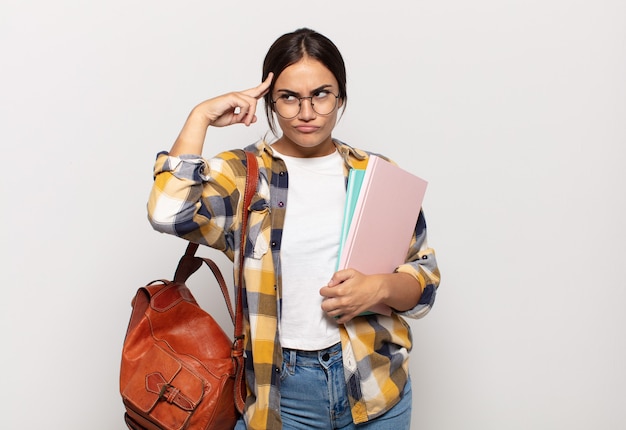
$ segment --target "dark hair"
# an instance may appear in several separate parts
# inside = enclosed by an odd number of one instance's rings
[[[321,62],[336,78],[339,88],[339,98],[342,102],[343,109],[347,101],[346,82],[346,70],[342,56],[335,44],[329,39],[316,31],[306,28],[302,28],[290,33],[284,34],[275,41],[269,49],[263,63],[262,80],[266,79],[270,72],[274,72],[274,77],[268,92],[264,97],[265,103],[265,110],[271,131],[276,135],[276,129],[273,115],[272,94],[276,80],[285,68],[299,61],[306,56]]]

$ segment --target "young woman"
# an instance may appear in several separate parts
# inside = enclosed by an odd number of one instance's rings
[[[236,429],[409,429],[411,410],[411,388],[407,355],[412,346],[410,328],[401,316],[418,318],[429,312],[440,278],[433,249],[427,247],[425,218],[420,214],[406,262],[393,272],[368,276],[351,269],[335,272],[349,168],[365,168],[369,155],[331,137],[340,112],[347,103],[345,66],[340,52],[327,37],[306,28],[278,37],[265,57],[261,84],[248,90],[225,94],[202,102],[193,109],[169,153],[159,153],[155,167],[155,181],[148,205],[150,222],[155,229],[224,251],[231,259],[245,258],[244,296],[247,405]],[[262,141],[245,149],[256,154],[260,167],[259,182],[249,218],[248,243],[243,257],[239,255],[240,224],[246,173],[245,155],[241,150],[227,151],[207,160],[201,156],[208,127],[256,123],[257,104],[263,98],[271,130],[279,137],[271,143]],[[382,302],[394,310],[391,316],[359,314]]]

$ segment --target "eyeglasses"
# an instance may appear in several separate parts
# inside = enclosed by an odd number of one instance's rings
[[[274,109],[279,116],[285,119],[294,119],[301,111],[302,100],[309,99],[313,111],[319,115],[328,115],[336,109],[338,102],[338,96],[328,91],[317,91],[314,95],[305,97],[297,97],[296,95],[287,93],[281,95],[275,100],[270,100],[274,106]]]

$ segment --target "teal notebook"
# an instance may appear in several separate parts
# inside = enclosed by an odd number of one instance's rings
[[[365,174],[365,170],[359,169],[352,169],[349,171],[343,222],[340,239],[338,256],[341,256],[350,227],[351,222],[358,199],[361,187]],[[336,270],[338,270],[340,260],[338,257],[337,262]]]
[[[365,173],[365,169],[351,169],[349,172],[347,185],[346,198],[342,228],[340,239],[338,256],[341,256],[350,228],[351,223],[358,200]],[[359,315],[370,315],[375,312],[366,311]],[[336,270],[338,270],[340,258],[338,258]]]

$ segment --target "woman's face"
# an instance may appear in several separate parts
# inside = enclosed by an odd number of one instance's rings
[[[297,157],[317,157],[331,154],[335,149],[331,136],[332,131],[336,123],[338,110],[341,105],[341,100],[338,101],[337,106],[332,112],[326,115],[321,115],[315,112],[311,105],[311,99],[307,98],[300,101],[300,111],[294,118],[286,119],[276,114],[278,124],[283,132],[282,137],[273,144],[278,151],[286,155]],[[297,97],[308,97],[316,95],[322,91],[327,91],[336,95],[339,91],[338,83],[332,72],[320,62],[307,56],[299,61],[285,68],[275,81],[272,96],[273,101],[290,95]]]

